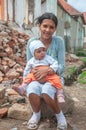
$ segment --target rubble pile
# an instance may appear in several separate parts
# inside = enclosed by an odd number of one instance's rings
[[[8,86],[12,84],[15,84],[15,82],[18,83],[16,82],[20,83],[22,79],[22,75],[26,62],[26,44],[29,38],[29,35],[25,34],[26,33],[21,33],[16,30],[15,30],[8,26],[9,25],[5,22],[1,22],[3,23],[0,23],[0,84],[3,84],[5,86],[7,85]]]
[[[66,52],[66,63],[75,63],[81,60],[80,59],[80,58],[74,54],[73,54]]]

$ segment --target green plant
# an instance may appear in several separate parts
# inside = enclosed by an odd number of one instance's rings
[[[80,83],[85,84],[86,84],[86,71],[83,71],[79,76],[77,81]]]
[[[80,48],[81,49],[77,49],[76,52],[77,57],[78,56],[82,56],[85,57],[86,55],[86,50],[84,50]]]
[[[82,58],[81,59],[85,64],[86,62],[86,57]]]
[[[73,74],[77,69],[77,68],[73,66],[74,67],[69,68],[68,71],[69,74]]]

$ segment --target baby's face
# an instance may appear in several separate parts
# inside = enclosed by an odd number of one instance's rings
[[[41,48],[36,49],[34,53],[35,58],[39,60],[43,59],[45,57],[46,53],[46,49],[43,47],[39,47]]]

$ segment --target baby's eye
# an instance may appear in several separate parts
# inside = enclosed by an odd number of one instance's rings
[[[37,50],[37,53],[41,53],[40,49],[38,52]]]

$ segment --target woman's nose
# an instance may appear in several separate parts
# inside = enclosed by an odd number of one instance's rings
[[[47,29],[46,27],[46,31],[50,31],[50,30],[49,26]]]

